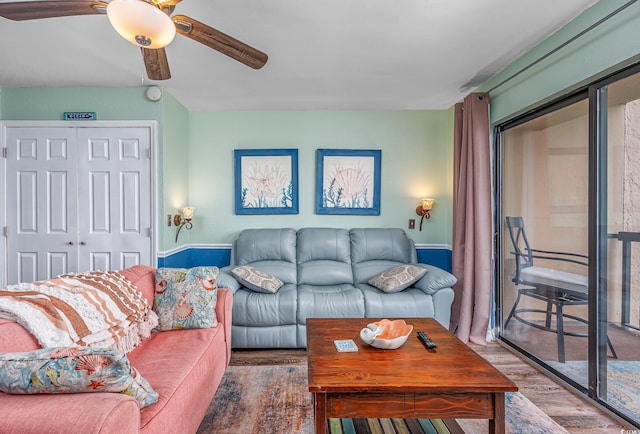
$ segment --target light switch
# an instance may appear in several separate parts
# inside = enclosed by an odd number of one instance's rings
[[[415,219],[409,219],[408,229],[415,229]]]

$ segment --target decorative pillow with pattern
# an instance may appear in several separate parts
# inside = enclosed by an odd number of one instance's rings
[[[125,353],[114,348],[84,347],[51,347],[28,352],[0,353],[0,391],[11,394],[42,394],[100,392],[113,392],[127,394],[136,399],[141,409],[158,401],[158,394],[130,363]]]
[[[215,311],[217,299],[217,279],[219,271],[218,267],[208,267],[204,266],[187,269],[179,268],[157,268],[155,278],[155,292],[153,309],[158,316],[158,325],[155,330],[162,331],[202,328],[212,328],[218,325]]]
[[[283,286],[283,282],[276,277],[261,271],[254,267],[245,265],[245,266],[236,267],[230,271],[235,276],[238,281],[248,288],[254,291],[264,293],[275,293]]]
[[[402,291],[416,282],[426,274],[427,270],[421,267],[413,265],[401,265],[386,271],[372,278],[368,282],[369,284],[387,293],[393,293]]]

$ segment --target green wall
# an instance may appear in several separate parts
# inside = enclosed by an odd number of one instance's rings
[[[190,113],[189,118],[189,201],[197,210],[191,237],[192,242],[213,243],[229,243],[243,228],[260,227],[398,227],[406,229],[410,218],[416,218],[415,209],[421,197],[434,197],[436,201],[431,220],[426,222],[423,232],[407,229],[407,233],[418,243],[451,244],[451,203],[450,162],[452,158],[452,116],[450,111],[433,111],[235,111]],[[358,149],[382,149],[381,190],[381,212],[379,216],[315,215],[315,195],[316,151],[320,148]],[[233,188],[233,149],[267,149],[271,148],[297,148],[299,153],[299,215],[235,215]]]
[[[172,249],[179,245],[188,244],[191,240],[189,231],[181,231],[179,243],[175,243],[176,226],[167,227],[167,214],[176,214],[176,211],[189,203],[189,159],[190,149],[188,125],[189,112],[174,98],[164,91],[161,120],[163,143],[162,152],[158,152],[157,159],[158,174],[156,184],[160,202],[157,208],[159,215],[158,238],[159,250],[164,251]]]
[[[120,88],[97,88],[4,88],[0,94],[0,120],[61,120],[64,111],[95,111],[99,120],[156,120],[158,125],[156,155],[155,199],[157,214],[157,251],[170,252],[186,244],[229,244],[241,229],[253,227],[403,227],[417,243],[451,244],[452,151],[452,111],[242,111],[190,112],[165,90],[160,102],[151,102],[145,98],[146,87]],[[315,214],[315,153],[317,148],[382,149],[381,200],[381,216],[340,216]],[[236,216],[234,212],[233,187],[233,149],[297,148],[299,152],[299,215]],[[182,232],[176,244],[174,226],[167,226],[167,215],[175,213],[186,204],[196,207],[193,230]],[[418,218],[414,211],[421,197],[434,197],[436,201],[431,220],[427,221],[422,232],[407,229],[408,218]]]
[[[96,112],[98,120],[159,120],[162,104],[149,101],[145,96],[146,87],[114,88],[85,87],[81,88],[6,88],[2,89],[0,101],[2,120],[62,120],[64,111]]]
[[[554,98],[582,84],[593,80],[640,59],[640,3],[635,3],[620,13],[529,69],[491,92],[491,120],[494,124],[525,111],[532,106]],[[623,0],[601,0],[488,81],[481,86],[480,90],[486,91],[492,89],[509,77],[535,61],[627,3]]]
[[[160,102],[149,101],[145,95],[147,87],[115,88],[4,88],[0,94],[0,120],[62,120],[64,111],[82,111],[97,112],[97,120],[157,120],[155,199],[157,214],[157,249],[161,251],[175,247],[175,229],[167,227],[165,214],[174,211],[174,207],[166,198],[188,198],[187,166],[188,162],[188,111],[165,91]],[[181,244],[189,241],[188,235],[180,238]]]

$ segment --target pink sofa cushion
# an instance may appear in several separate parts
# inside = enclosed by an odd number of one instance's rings
[[[144,265],[137,265],[121,270],[120,273],[139,289],[147,300],[150,306],[153,306],[155,285],[155,268]]]
[[[226,355],[224,329],[220,325],[216,328],[168,331],[155,333],[138,348],[127,354],[132,363],[159,394],[159,401],[141,411],[141,427],[154,426],[166,427],[178,423],[184,424],[190,414],[196,422],[196,429],[204,414],[192,414],[195,410],[192,402],[206,393],[213,395],[226,367]],[[172,407],[172,412],[163,411],[164,407]]]
[[[0,318],[0,352],[13,352],[32,351],[41,347],[33,335],[29,333],[26,329],[16,322],[14,321]]]
[[[107,393],[87,394],[83,393],[73,394],[46,395],[13,395],[0,393],[0,406],[2,417],[0,424],[0,432],[5,433],[35,434],[50,433],[101,433],[138,434],[140,429],[140,410],[137,403],[132,397],[122,394]]]

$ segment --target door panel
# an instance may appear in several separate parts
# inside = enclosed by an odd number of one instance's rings
[[[151,264],[151,190],[150,133],[148,128],[83,128],[78,130],[79,152],[79,206],[92,217],[80,223],[79,231],[80,249],[80,269],[119,269],[140,263]]]
[[[56,276],[68,272],[69,268],[69,255],[65,252],[48,252],[47,269],[47,276]],[[27,282],[30,280],[22,280]]]
[[[67,186],[68,182],[68,174],[65,172],[50,172],[48,175],[48,194],[50,213],[50,217],[48,220],[49,227],[48,228],[49,233],[67,233],[68,217],[66,213],[68,205],[68,198],[66,193],[68,190]]]
[[[92,251],[89,253],[90,257],[89,261],[90,263],[90,270],[106,270],[115,269],[112,266],[112,256],[111,252],[102,252]],[[120,268],[119,266],[115,268]]]
[[[89,174],[89,181],[90,187],[88,200],[89,224],[89,234],[111,234],[110,209],[111,202],[110,179],[109,172],[93,172]]]
[[[6,180],[7,239],[7,284],[47,279],[63,273],[79,271],[119,269],[138,264],[152,264],[151,218],[151,130],[147,127],[36,127],[8,126],[6,130],[7,161]]]
[[[75,155],[76,136],[74,128],[7,128],[6,208],[7,212],[7,283],[47,279],[54,273],[58,274],[70,271],[68,267],[77,263],[77,252],[75,244],[77,237],[76,217],[77,213],[76,200],[77,185],[76,181],[77,159]]]

